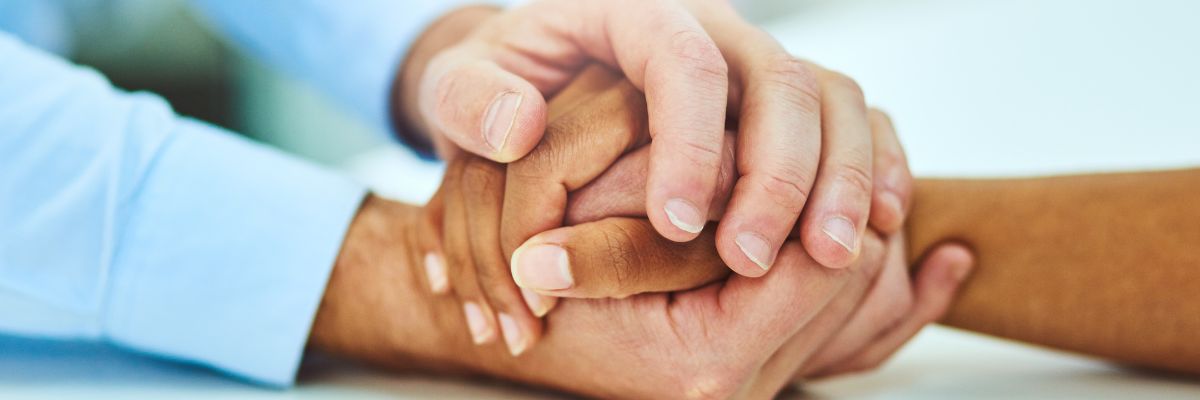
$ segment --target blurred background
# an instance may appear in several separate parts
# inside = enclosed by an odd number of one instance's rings
[[[734,0],[749,18],[777,36],[792,53],[853,76],[864,87],[868,101],[892,114],[918,176],[1004,176],[1200,166],[1200,2],[1183,0],[1116,1],[858,0]],[[348,173],[394,198],[421,201],[437,185],[439,165],[420,162],[314,90],[237,53],[205,27],[182,0],[83,1],[62,19],[42,1],[9,2],[2,5],[48,15],[37,25],[23,27],[20,36],[101,71],[122,89],[151,91],[166,97],[179,113],[208,121]],[[1118,369],[1099,362],[934,327],[927,330],[880,373],[808,385],[808,396],[871,398],[1051,397],[1058,398],[1200,398],[1200,388],[1185,380]],[[403,379],[317,367],[305,387],[287,394],[267,393],[193,369],[84,345],[45,344],[0,338],[0,399],[12,393],[40,397],[48,393],[87,395],[100,388],[117,397],[200,394],[242,397],[422,397],[522,397],[534,394],[508,388],[464,388],[457,383],[415,378]],[[71,36],[53,35],[57,26],[70,26]],[[84,386],[63,386],[63,379]]]
[[[976,175],[1033,174],[1184,165],[1194,161],[1197,147],[1188,140],[1200,130],[1195,114],[1200,107],[1200,80],[1193,76],[1200,66],[1200,3],[1184,0],[1122,1],[1026,1],[734,0],[748,17],[776,35],[794,53],[857,78],[871,103],[892,113],[918,173]],[[227,46],[180,0],[78,0],[66,19],[54,18],[27,28],[22,36],[105,73],[116,85],[129,90],[148,90],[166,97],[179,113],[202,119],[330,166],[352,166],[356,157],[387,144],[386,133],[375,132],[308,86],[272,71]],[[1129,148],[1130,158],[1089,158],[1115,146]],[[948,172],[927,161],[948,159],[956,168]],[[74,36],[52,34],[54,26],[69,26]],[[29,9],[56,7],[56,3],[24,2]],[[1036,149],[1019,139],[1037,135]]]

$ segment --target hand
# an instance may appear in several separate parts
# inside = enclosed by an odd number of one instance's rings
[[[314,323],[310,342],[315,348],[392,367],[458,373],[479,373],[601,397],[727,397],[735,395],[763,398],[777,391],[817,344],[825,341],[860,299],[879,268],[883,247],[872,235],[866,243],[862,268],[831,270],[817,266],[795,242],[786,246],[780,261],[788,265],[759,280],[738,277],[686,292],[634,296],[623,300],[565,300],[548,320],[556,329],[545,336],[543,344],[514,359],[499,346],[475,346],[461,326],[464,322],[456,300],[424,290],[420,261],[425,237],[431,236],[422,210],[370,197],[353,222]],[[570,247],[600,254],[609,248],[568,241]],[[647,264],[637,267],[653,270],[671,266]],[[584,257],[576,264],[587,268]]]
[[[864,302],[830,342],[823,345],[818,353],[796,375],[796,379],[816,378],[872,369],[882,364],[924,326],[940,319],[945,313],[959,286],[974,263],[972,253],[961,244],[946,243],[931,250],[925,257],[915,277],[909,279],[902,249],[893,247],[889,250],[888,261],[879,279],[874,282]],[[568,225],[585,224],[611,216],[637,216],[641,211],[639,199],[645,196],[646,166],[649,156],[647,149],[638,149],[626,155],[587,186],[573,192],[567,207],[566,220]],[[871,128],[875,143],[876,168],[882,173],[890,171],[901,178],[902,187],[912,188],[912,178],[905,166],[907,162],[890,119],[879,110],[870,110]],[[568,289],[541,293],[567,297],[594,297],[598,295],[628,293],[613,289],[599,291]],[[877,229],[901,225],[905,215],[880,217],[872,213],[870,224]],[[539,235],[554,237],[592,236],[596,233],[569,227]],[[707,261],[690,259],[681,263],[677,270],[688,270],[688,265],[705,265]],[[639,254],[654,253],[655,243],[648,242],[643,246],[636,246]],[[644,282],[624,283],[639,293],[646,290]],[[722,163],[723,173],[734,162],[728,153]],[[521,267],[513,267],[514,274],[537,272]],[[893,246],[904,241],[903,234],[891,241]],[[719,190],[718,198],[728,196]],[[519,163],[510,166],[510,170],[519,167]],[[537,244],[539,240],[529,240],[529,244]],[[532,280],[518,278],[518,283]]]
[[[448,157],[459,148],[505,163],[528,154],[541,139],[549,111],[544,99],[556,95],[588,64],[597,61],[621,70],[635,88],[645,93],[647,135],[653,136],[644,213],[659,233],[672,240],[685,241],[697,238],[716,196],[727,109],[738,125],[736,183],[716,235],[717,250],[734,271],[747,276],[762,276],[774,263],[778,249],[794,229],[803,209],[807,210],[797,232],[808,251],[824,266],[849,266],[857,255],[873,202],[892,230],[899,227],[908,191],[897,173],[877,174],[871,159],[872,145],[862,93],[851,79],[789,56],[770,36],[740,19],[725,1],[551,1],[537,2],[499,13],[468,9],[449,15],[425,33],[406,62],[399,85],[402,113]]]
[[[524,332],[531,345],[543,328],[539,318],[553,308],[557,294],[583,295],[571,283],[555,274],[554,247],[539,246],[539,242],[528,239],[537,233],[559,227],[564,221],[571,225],[612,216],[643,217],[650,160],[644,95],[626,80],[603,67],[593,66],[581,72],[578,79],[560,92],[551,102],[547,133],[541,144],[525,158],[508,165],[506,179],[474,183],[492,188],[464,200],[468,212],[479,213],[495,204],[504,203],[503,211],[487,211],[502,215],[499,239],[485,226],[480,226],[480,216],[471,217],[473,235],[463,243],[484,243],[491,247],[498,239],[504,254],[500,262],[450,263],[454,282],[478,280],[478,292],[464,287],[454,291],[462,302],[483,310],[484,322],[498,311],[511,330]],[[886,116],[875,111],[872,124],[880,126],[873,136],[877,175],[894,177],[905,190],[901,202],[908,203],[907,190],[912,183],[903,152]],[[717,193],[708,217],[716,221],[723,215],[737,175],[734,148],[735,134],[727,132],[718,181]],[[892,213],[883,208],[870,216],[872,226],[882,232],[894,232],[902,224],[903,212]],[[677,283],[668,287],[652,287],[654,292],[693,287]],[[491,324],[480,323],[481,332],[495,332]],[[690,282],[689,276],[681,275],[676,282]],[[713,247],[715,242],[704,240],[696,243]],[[448,180],[461,174],[452,168]],[[466,173],[463,179],[472,180],[472,173]],[[512,273],[504,259],[512,261]],[[518,248],[536,250],[516,252]],[[512,281],[517,278],[522,288]]]

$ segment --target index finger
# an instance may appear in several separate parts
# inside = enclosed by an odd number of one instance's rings
[[[631,81],[645,92],[649,118],[649,130],[652,137],[646,209],[650,220],[659,233],[673,241],[687,241],[695,238],[703,228],[717,183],[728,96],[728,67],[719,49],[693,16],[681,5],[674,2],[627,1],[623,7],[605,6],[604,35],[599,35],[612,50],[612,56]],[[614,14],[618,10],[639,9],[637,13]]]

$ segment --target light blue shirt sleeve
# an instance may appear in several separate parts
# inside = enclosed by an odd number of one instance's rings
[[[320,299],[346,230],[365,193],[363,188],[340,176],[208,125],[176,116],[165,102],[154,95],[117,91],[97,72],[69,64],[0,32],[0,332],[26,336],[104,341],[139,351],[211,367],[261,383],[282,386],[291,385]]]
[[[389,96],[393,81],[410,44],[438,17],[456,8],[471,4],[505,5],[518,2],[514,0],[363,0],[349,1],[309,0],[191,0],[192,4],[204,15],[217,30],[224,33],[235,45],[273,68],[301,81],[307,82],[371,124],[381,133],[390,132]]]

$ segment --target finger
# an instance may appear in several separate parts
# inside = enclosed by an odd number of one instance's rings
[[[541,138],[545,126],[547,105],[540,91],[523,78],[506,70],[487,57],[487,48],[483,43],[469,41],[444,51],[430,61],[420,81],[418,104],[421,114],[434,130],[441,132],[454,143],[471,153],[499,162],[510,162],[523,156],[531,150]]]
[[[549,310],[552,300],[533,293],[524,297],[510,276],[507,260],[500,248],[500,222],[503,203],[505,171],[502,165],[477,157],[471,157],[463,168],[461,183],[463,189],[467,220],[471,228],[470,240],[472,259],[476,267],[477,282],[482,289],[485,300],[497,314],[500,330],[506,345],[513,356],[520,355],[540,339],[543,324],[531,311],[532,306],[543,314]]]
[[[569,193],[565,219],[565,225],[573,225],[600,220],[607,217],[624,217],[645,218],[646,184],[650,154],[649,147],[642,147],[621,157],[602,174],[583,187]],[[735,134],[727,131],[725,135],[725,143],[716,193],[708,216],[708,221],[717,221],[723,214],[737,176],[735,168],[734,146]]]
[[[879,278],[874,282],[865,298],[845,324],[839,327],[837,334],[833,336],[832,341],[820,345],[820,351],[807,361],[796,375],[801,377],[810,375],[813,371],[820,371],[857,353],[867,346],[874,340],[897,325],[902,319],[910,314],[914,301],[906,264],[902,238],[891,238],[889,242],[885,264]]]
[[[793,336],[824,309],[850,282],[870,282],[878,273],[882,264],[884,246],[879,238],[872,233],[864,237],[863,257],[850,268],[838,269],[823,268],[804,252],[802,247],[795,241],[787,241],[779,256],[780,268],[774,268],[766,275],[760,278],[737,276],[730,277],[719,295],[720,308],[724,314],[725,324],[739,332],[753,332],[766,338],[775,338],[765,344],[771,350],[776,349]]]
[[[623,218],[607,218],[602,220],[556,229],[538,234],[520,247],[513,256],[512,275],[521,287],[554,296],[591,298],[612,297],[619,298],[647,292],[665,292],[695,288],[725,277],[729,271],[714,253],[712,233],[703,234],[693,243],[679,243],[668,240],[656,233],[652,225],[645,219]]]
[[[431,293],[437,295],[449,294],[449,280],[444,253],[441,242],[442,234],[442,222],[444,214],[444,194],[440,188],[423,209],[422,217],[418,222],[423,228],[420,235],[414,238],[422,252],[421,257],[422,268],[421,273],[427,283]]]
[[[974,257],[966,247],[958,244],[947,244],[934,249],[922,264],[915,279],[915,300],[912,312],[899,324],[872,342],[869,346],[847,360],[817,374],[819,376],[827,376],[870,369],[877,367],[903,346],[925,326],[940,319],[950,307],[957,291],[972,269],[974,262]]]
[[[868,115],[874,142],[874,189],[869,220],[872,227],[886,234],[896,233],[903,225],[911,200],[914,179],[909,168],[905,153],[890,118],[883,112],[877,109],[871,109]]]
[[[582,38],[594,48],[611,48],[613,59],[633,83],[644,91],[649,113],[649,130],[654,139],[652,144],[646,208],[650,219],[659,233],[677,242],[694,239],[703,228],[716,185],[728,97],[728,68],[718,47],[690,13],[676,2],[626,0],[620,3],[606,2],[590,3],[603,9],[603,23],[595,32],[601,33]],[[637,8],[637,13],[626,12]]]
[[[806,64],[790,55],[768,35],[756,28],[744,27],[733,31],[756,37],[748,42],[760,44],[753,48],[742,47],[731,56],[731,65],[740,78],[743,89],[739,118],[738,169],[740,176],[725,216],[718,227],[718,247],[723,259],[742,275],[760,276],[773,264],[781,243],[787,239],[808,199],[816,176],[822,142],[821,94],[814,73]],[[725,29],[726,35],[733,35],[730,29]]]
[[[645,111],[642,94],[619,76],[601,66],[587,68],[578,80],[567,87],[552,101],[555,114],[551,117],[544,140],[525,158],[508,166],[507,172],[501,234],[502,248],[508,257],[522,243],[537,233],[562,226],[568,191],[580,188],[602,173],[624,153],[644,142],[648,137],[645,125]]]
[[[475,265],[472,261],[472,253],[470,237],[473,233],[470,224],[461,179],[465,166],[464,158],[459,158],[448,165],[442,185],[445,190],[445,204],[443,224],[443,243],[446,259],[446,265],[453,290],[462,307],[465,323],[475,344],[479,345],[493,342],[497,335],[495,314],[483,295],[477,281]]]
[[[860,239],[865,231],[870,210],[873,181],[872,139],[862,92],[856,83],[844,75],[814,66],[817,72],[822,94],[821,100],[823,147],[819,171],[811,200],[806,206],[800,225],[801,238],[805,248],[815,260],[828,267],[838,268],[850,265],[859,254]]]
[[[839,340],[847,331],[843,328],[858,314],[856,310],[862,307],[875,292],[874,288],[890,271],[881,252],[872,252],[865,246],[863,255],[852,269],[857,269],[862,271],[838,290],[834,298],[771,356],[761,369],[758,378],[761,387],[755,389],[764,390],[763,395],[773,393],[790,381],[796,371],[813,360],[833,342]],[[893,268],[905,274],[901,257],[897,257],[901,261],[900,268]],[[886,265],[882,268],[867,268],[867,262],[875,266]],[[893,250],[890,245],[886,258],[891,259]],[[907,285],[907,276],[902,276],[902,283]],[[868,244],[869,249],[878,247]],[[870,275],[877,270],[879,275]]]

